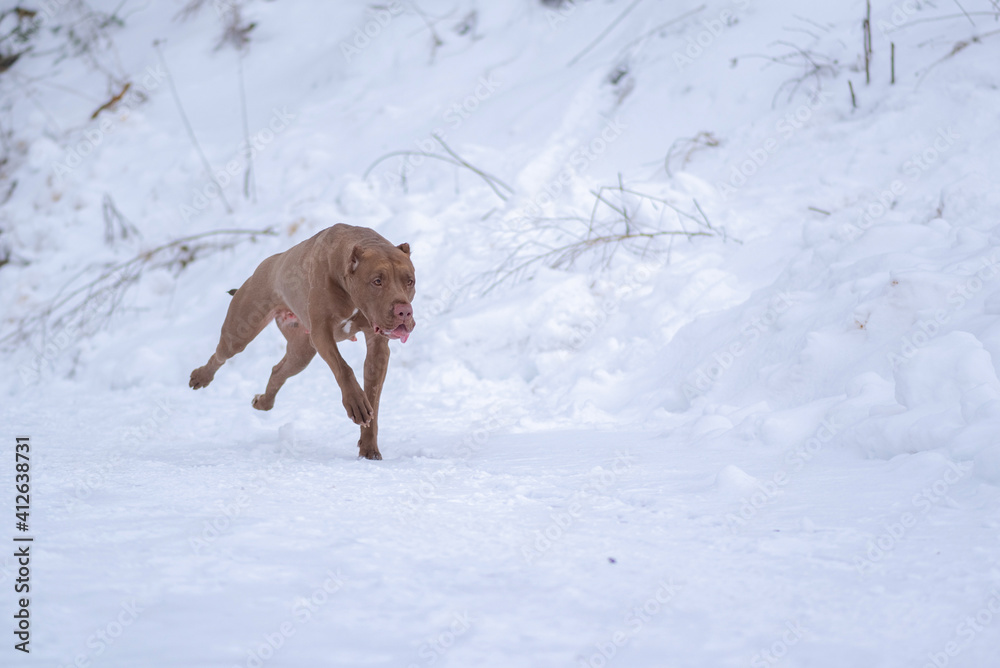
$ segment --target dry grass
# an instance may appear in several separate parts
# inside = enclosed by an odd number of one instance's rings
[[[243,242],[256,240],[259,236],[272,236],[277,233],[269,228],[261,230],[248,230],[238,229],[218,230],[180,238],[139,253],[125,262],[88,267],[76,274],[46,303],[34,313],[17,321],[11,330],[0,336],[0,349],[12,349],[33,340],[44,342],[52,332],[67,330],[74,332],[75,336],[85,336],[101,329],[119,308],[129,288],[136,284],[145,272],[154,269],[166,269],[178,274],[193,261],[221,251],[231,249]]]
[[[534,218],[526,221],[511,235],[518,241],[503,263],[485,277],[484,294],[503,284],[526,278],[539,268],[566,269],[587,258],[596,270],[608,269],[617,253],[627,253],[642,258],[652,255],[669,258],[673,244],[679,237],[690,241],[697,237],[715,237],[739,242],[727,235],[724,229],[715,227],[695,200],[690,201],[694,210],[685,210],[667,199],[626,187],[619,174],[619,184],[590,191],[594,198],[589,215]]]

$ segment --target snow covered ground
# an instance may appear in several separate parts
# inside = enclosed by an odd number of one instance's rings
[[[238,2],[247,45],[221,40],[232,5],[208,2],[185,15],[185,3],[49,0],[32,20],[5,13],[0,37],[28,19],[41,24],[27,53],[0,75],[0,328],[4,349],[0,487],[13,499],[15,435],[32,437],[31,654],[0,648],[4,666],[844,666],[993,666],[1000,646],[1000,255],[999,11],[992,1],[872,3],[870,84],[864,75],[863,3],[593,1],[546,6],[535,0],[424,2]],[[186,378],[213,350],[229,296],[260,261],[336,222],[367,225],[412,248],[417,271],[416,330],[407,345],[395,344],[381,409],[381,463],[356,459],[357,428],[345,417],[331,373],[319,362],[288,382],[268,414],[250,408],[285,344],[271,327],[196,395]],[[625,233],[624,208],[631,231],[699,231],[706,236],[657,236],[598,246],[559,266],[538,254],[585,239],[593,210],[596,234]],[[16,611],[14,550],[0,555],[0,612],[9,621]],[[223,191],[219,197],[177,110],[172,85]],[[244,195],[245,133],[251,137],[256,202]],[[274,234],[208,236],[156,251],[182,236],[268,228]],[[444,162],[446,146],[497,181]],[[361,343],[340,347],[357,368],[365,353]],[[0,534],[17,534],[8,500]],[[131,82],[116,106],[89,117]],[[13,36],[0,43],[3,56],[20,50]],[[36,316],[56,304],[44,330]]]

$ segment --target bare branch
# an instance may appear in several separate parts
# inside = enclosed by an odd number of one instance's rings
[[[233,212],[224,194],[223,188],[216,178],[209,161],[199,143],[189,120],[185,112],[175,85],[173,76],[166,62],[157,39],[154,43],[154,47],[167,74],[167,80],[179,113],[188,135],[199,155],[208,176],[217,187],[219,191],[219,197],[222,201],[228,214]]]
[[[618,251],[630,252],[642,257],[663,251],[669,258],[675,238],[720,237],[725,241],[730,239],[724,229],[714,227],[699,202],[692,200],[697,213],[687,212],[666,199],[626,187],[620,175],[615,186],[603,186],[591,191],[594,199],[589,216],[573,215],[529,219],[530,229],[511,230],[511,238],[516,242],[504,262],[489,274],[484,294],[507,282],[513,281],[537,268],[563,269],[569,267],[586,255],[591,255],[597,264],[606,269]],[[672,211],[676,217],[673,221],[664,219],[665,211]],[[694,229],[688,229],[686,223],[693,224]],[[666,244],[656,244],[661,239]]]
[[[454,151],[436,134],[431,136],[444,148],[448,155],[444,155],[423,151],[400,150],[387,153],[381,156],[368,166],[363,175],[363,179],[367,179],[375,168],[384,161],[394,157],[407,156],[418,156],[436,159],[456,166],[465,168],[480,176],[501,200],[506,201],[508,197],[498,187],[505,189],[508,193],[513,194],[513,189],[498,178],[474,166],[462,158]]]
[[[9,348],[22,343],[37,335],[44,339],[49,329],[56,328],[70,328],[80,335],[88,327],[95,329],[112,314],[121,301],[127,288],[139,280],[143,271],[149,268],[166,268],[179,272],[192,262],[208,253],[232,248],[244,240],[254,240],[259,236],[273,236],[277,234],[272,228],[259,229],[223,229],[182,237],[137,254],[127,261],[115,264],[85,268],[73,276],[44,307],[34,314],[17,322],[15,329],[0,337],[0,348]],[[221,236],[238,237],[230,240],[205,242],[204,240]],[[98,275],[75,287],[80,278],[93,273]]]
[[[620,14],[593,40],[582,50],[567,63],[567,67],[571,67],[606,37],[642,0],[633,0],[633,2]]]

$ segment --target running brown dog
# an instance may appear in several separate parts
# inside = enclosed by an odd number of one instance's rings
[[[415,293],[415,274],[408,243],[395,246],[373,230],[339,223],[286,251],[265,259],[234,295],[221,330],[219,345],[207,364],[192,371],[189,384],[194,390],[207,386],[224,362],[242,351],[273,319],[287,341],[286,354],[273,368],[264,393],[256,395],[251,404],[258,410],[271,410],[277,393],[286,380],[304,370],[316,353],[329,365],[342,392],[343,404],[349,417],[360,426],[359,455],[368,459],[382,459],[377,443],[379,400],[390,357],[388,339],[397,339],[405,343],[415,326],[411,304]],[[364,333],[368,351],[364,365],[364,391],[360,386],[354,373],[338,351],[337,342],[356,339],[357,332]]]

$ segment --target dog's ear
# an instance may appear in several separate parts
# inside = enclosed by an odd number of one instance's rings
[[[348,269],[349,273],[354,273],[364,255],[364,249],[359,245],[355,245],[352,250],[348,264]]]
[[[408,243],[403,243],[399,245],[398,244],[397,248],[404,252],[406,255],[410,255],[410,247]]]

